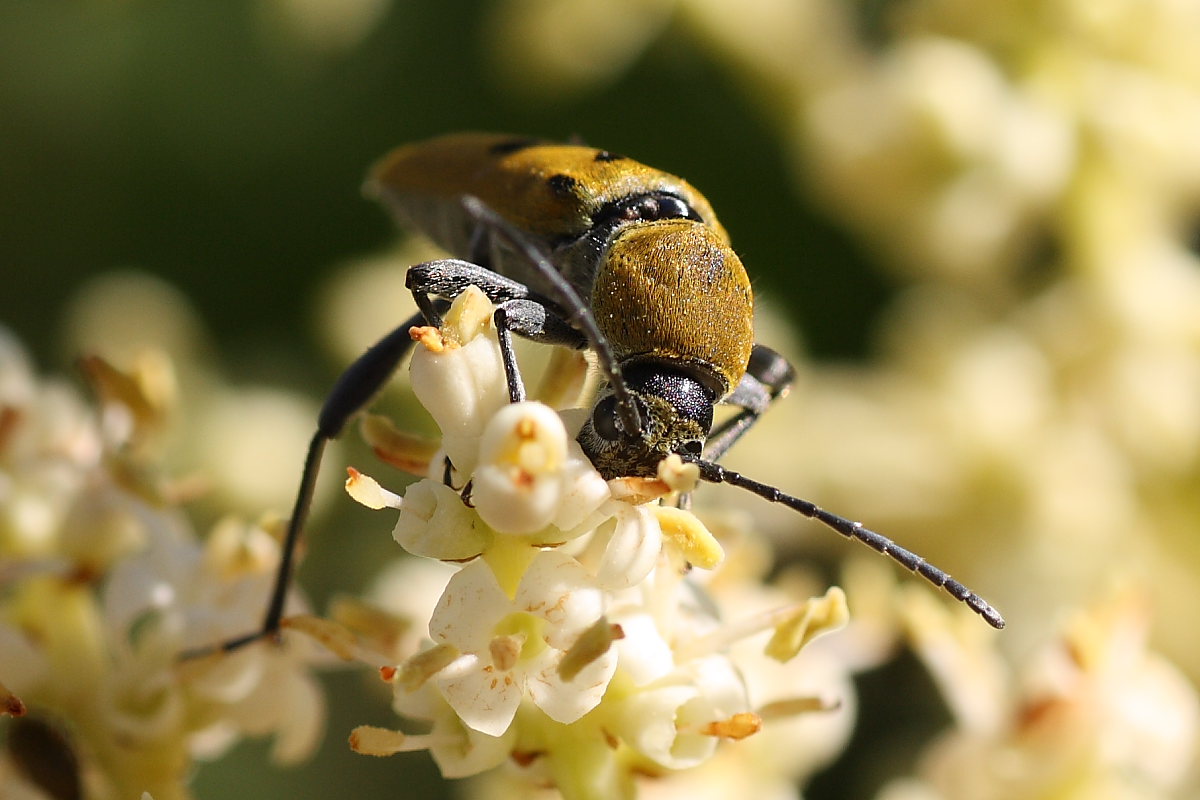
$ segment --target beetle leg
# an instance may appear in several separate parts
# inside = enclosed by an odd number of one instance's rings
[[[494,315],[495,326],[509,392],[510,403],[517,403],[524,402],[526,398],[524,383],[517,364],[512,339],[512,329],[506,309],[502,306],[496,308]]]
[[[579,349],[587,346],[587,340],[564,320],[539,301],[521,298],[501,302],[496,309],[494,319],[508,384],[511,402],[523,402],[526,396],[523,381],[518,368],[512,343],[513,333],[536,342]]]
[[[710,461],[717,461],[746,433],[775,400],[785,395],[795,376],[795,370],[782,355],[763,345],[757,343],[753,349],[746,372],[735,388],[723,402],[740,407],[741,411],[718,426],[710,433],[703,456]]]
[[[467,254],[472,262],[485,268],[490,269],[493,264],[499,263],[495,255],[496,244],[490,234],[490,230],[486,226],[479,224],[475,224],[472,229],[468,244]]]
[[[565,321],[561,315],[548,308],[544,301],[530,298],[530,291],[525,285],[473,263],[456,259],[441,259],[410,267],[405,281],[429,325],[441,324],[440,314],[433,307],[431,296],[454,298],[471,285],[478,287],[497,307],[494,318],[505,367],[510,396],[512,402],[520,402],[526,397],[523,383],[518,369],[512,344],[512,333],[542,343],[578,348],[586,346],[587,339]]]
[[[537,343],[577,349],[581,349],[587,346],[587,339],[576,329],[570,326],[555,310],[540,300],[521,298],[500,302],[496,311],[503,311],[504,325],[513,333]]]
[[[621,374],[620,367],[610,344],[601,331],[589,307],[581,298],[578,292],[560,272],[537,242],[507,221],[476,197],[464,196],[461,201],[465,212],[479,225],[490,229],[497,242],[507,245],[538,275],[555,306],[560,309],[567,324],[577,329],[595,355],[598,368],[617,400],[617,411],[627,431],[642,431],[644,424],[632,396]]]
[[[529,296],[530,292],[525,285],[471,262],[454,259],[439,259],[410,267],[406,275],[406,286],[411,292],[427,323],[435,327],[441,327],[441,316],[435,308],[430,298],[435,296],[453,299],[471,285],[477,286],[493,303]]]
[[[276,639],[279,634],[286,598],[294,567],[295,553],[310,511],[324,448],[329,441],[339,436],[346,423],[367,405],[391,377],[400,362],[412,347],[413,341],[409,333],[410,328],[426,321],[423,313],[418,313],[376,342],[348,367],[338,379],[319,412],[317,428],[309,444],[298,490],[281,549],[281,555],[269,604],[260,630],[231,640],[185,652],[183,658],[193,658],[217,652],[229,652],[262,639]]]

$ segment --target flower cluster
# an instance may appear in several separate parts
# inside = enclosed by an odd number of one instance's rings
[[[937,800],[941,798],[1000,798],[1053,796],[1071,800],[1106,797],[1163,798],[1188,796],[1187,787],[1200,729],[1200,698],[1175,666],[1145,647],[1149,617],[1144,595],[1125,587],[1074,615],[1051,641],[1017,671],[1011,670],[987,642],[956,623],[924,596],[911,594],[903,603],[912,642],[940,685],[957,725],[932,744],[921,758],[918,777],[895,781],[881,795],[881,800]]]
[[[488,301],[473,288],[455,300],[442,329],[413,329],[422,344],[412,361],[413,386],[443,432],[442,449],[430,462],[429,475],[398,498],[361,473],[352,472],[348,490],[367,506],[399,508],[394,537],[410,554],[462,565],[448,576],[428,619],[428,638],[416,653],[380,671],[394,685],[395,707],[404,716],[428,723],[428,733],[413,735],[363,726],[351,737],[354,748],[369,755],[428,749],[447,778],[475,775],[507,761],[528,785],[553,785],[568,798],[632,797],[638,776],[657,776],[699,765],[714,757],[721,739],[741,740],[776,722],[771,717],[821,716],[826,741],[794,756],[767,774],[776,778],[832,755],[847,732],[844,713],[833,709],[846,681],[798,682],[784,697],[747,684],[743,669],[768,657],[785,664],[818,635],[842,627],[847,617],[844,595],[834,587],[822,597],[781,601],[723,621],[711,593],[689,576],[692,566],[710,570],[723,562],[723,547],[696,517],[671,505],[648,502],[694,486],[695,478],[677,459],[664,462],[658,479],[601,479],[570,434],[583,421],[580,410],[558,413],[540,402],[509,403]],[[741,662],[729,649],[758,634],[765,636]]]
[[[1066,0],[1026,3],[931,0],[863,5],[822,0],[764,0],[736,5],[705,0],[674,0],[671,21],[740,79],[823,210],[844,222],[903,286],[884,313],[880,348],[864,364],[831,368],[794,358],[804,376],[797,390],[728,458],[750,460],[765,474],[804,474],[806,489],[831,507],[848,508],[937,563],[948,565],[1002,608],[1010,624],[1003,637],[1010,659],[1060,637],[1060,620],[1089,607],[1114,582],[1129,581],[1148,590],[1150,652],[1164,651],[1193,682],[1176,686],[1179,707],[1194,701],[1200,670],[1200,641],[1173,613],[1200,604],[1200,560],[1193,542],[1200,525],[1200,262],[1196,250],[1196,198],[1200,192],[1200,77],[1193,43],[1200,34],[1200,15],[1192,3]],[[610,78],[633,57],[566,64],[580,40],[621,36],[630,43],[659,35],[661,8],[627,18],[635,37],[592,24],[570,2],[506,0],[493,31],[498,56],[521,73],[517,90],[564,92]],[[555,32],[516,52],[514,17],[528,30],[552,24]],[[988,704],[995,693],[962,679],[955,686]],[[1171,729],[1178,723],[1167,703],[1145,705]],[[770,447],[786,433],[805,448]],[[986,746],[1005,749],[1013,741],[994,735]],[[1031,748],[1021,754],[1032,761],[1050,752]],[[958,785],[945,796],[976,796]],[[1138,692],[1108,683],[1115,695]]]
[[[289,639],[285,647],[247,649],[226,657],[180,661],[184,649],[215,643],[255,629],[261,616],[278,556],[275,520],[251,525],[229,516],[218,522],[204,543],[197,540],[180,504],[194,492],[190,482],[170,479],[160,468],[152,445],[169,415],[170,366],[164,359],[149,359],[127,373],[94,356],[83,363],[100,406],[91,408],[64,384],[37,379],[17,342],[0,332],[0,682],[7,743],[0,765],[4,796],[126,798],[148,792],[159,800],[189,797],[186,785],[194,759],[215,757],[243,735],[273,735],[275,757],[292,762],[310,753],[323,728],[323,701],[309,670],[315,649],[307,638]]]

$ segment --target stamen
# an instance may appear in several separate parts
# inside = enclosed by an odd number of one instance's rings
[[[332,601],[329,612],[330,618],[356,635],[364,645],[376,649],[390,661],[399,661],[402,657],[400,650],[408,633],[412,630],[413,624],[410,619],[393,614],[379,607],[351,597],[339,596]]]
[[[557,668],[558,675],[565,681],[571,681],[588,665],[605,654],[610,648],[613,642],[625,638],[624,631],[620,625],[609,623],[606,617],[602,616],[582,634],[564,655]]]
[[[405,751],[408,738],[403,732],[371,726],[359,726],[352,731],[349,737],[349,744],[352,750],[364,755],[381,756],[386,756]]]
[[[657,478],[624,477],[612,479],[608,483],[611,494],[614,499],[633,505],[645,504],[671,494],[672,490],[668,484]]]
[[[464,345],[480,335],[493,324],[494,307],[482,290],[471,284],[455,300],[447,311],[440,331],[448,348]]]
[[[350,748],[361,754],[375,756],[388,756],[402,752],[412,752],[431,749],[436,746],[453,746],[461,742],[454,736],[434,734],[408,735],[400,731],[371,726],[359,726],[352,731],[349,738]]]
[[[493,664],[498,670],[505,671],[511,670],[519,660],[526,637],[524,634],[496,636],[489,642],[489,651],[491,655]]]
[[[440,354],[452,346],[442,335],[438,328],[430,326],[414,326],[409,329],[409,334],[413,341],[418,342],[431,353]]]
[[[677,660],[686,661],[726,651],[733,645],[741,640],[783,624],[793,616],[805,604],[796,604],[764,611],[724,624],[706,635],[678,643],[675,649]]]
[[[694,491],[700,480],[700,470],[696,464],[684,462],[678,454],[672,453],[660,461],[657,467],[657,478],[669,486],[672,491],[686,494]]]
[[[701,735],[729,739],[737,741],[759,732],[762,728],[763,720],[758,714],[751,712],[738,712],[727,719],[712,721],[695,726],[687,726],[677,729],[683,732],[691,732]]]
[[[386,463],[412,475],[423,476],[428,474],[430,463],[441,445],[437,441],[400,430],[386,416],[375,414],[364,414],[360,423],[360,431],[364,439],[372,448],[376,456]]]
[[[754,614],[725,624],[708,634],[679,644],[676,649],[678,659],[686,660],[725,651],[735,643],[765,630],[775,629],[775,633],[765,649],[767,655],[780,661],[790,660],[807,644],[822,634],[834,631],[844,626],[850,619],[844,593],[839,587],[831,587],[824,596]]]
[[[788,718],[804,714],[819,712],[830,712],[842,708],[842,702],[839,698],[831,700],[814,696],[807,696],[785,699],[766,704],[757,710],[757,714],[765,721],[775,719]]]
[[[318,642],[343,660],[350,661],[359,656],[359,649],[353,633],[341,624],[313,615],[304,614],[286,618],[281,621],[281,626],[304,633]]]
[[[417,653],[400,665],[399,673],[395,679],[396,683],[409,692],[417,691],[425,682],[452,663],[459,657],[460,653],[454,646],[447,644],[438,644],[430,649]]]
[[[829,588],[823,597],[809,599],[791,615],[776,626],[775,633],[764,649],[766,655],[781,662],[789,661],[806,645],[817,637],[844,627],[850,619],[844,592],[837,586]]]
[[[692,513],[669,506],[656,506],[654,512],[661,528],[664,539],[675,547],[688,562],[703,569],[713,569],[724,559],[724,550],[708,529]]]
[[[349,476],[345,483],[345,490],[353,499],[365,506],[374,510],[378,510],[386,507],[400,510],[402,506],[402,497],[385,489],[375,480],[352,467],[348,467],[347,471]]]
[[[26,713],[26,707],[19,697],[12,693],[7,687],[0,683],[0,715],[6,715],[15,717],[22,716]]]

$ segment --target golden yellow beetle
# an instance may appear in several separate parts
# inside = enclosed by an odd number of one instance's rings
[[[754,341],[752,293],[748,277],[707,199],[682,179],[602,149],[499,134],[457,133],[403,146],[383,158],[370,173],[366,188],[398,217],[456,256],[410,267],[406,281],[421,311],[375,344],[346,370],[324,403],[308,453],[273,597],[262,631],[223,644],[227,650],[278,632],[294,549],[305,521],[324,446],[376,394],[411,347],[410,326],[440,324],[436,298],[451,299],[470,285],[478,286],[497,305],[496,322],[513,402],[525,398],[512,347],[512,334],[546,343],[593,350],[605,382],[578,439],[584,451],[603,477],[654,476],[660,460],[673,453],[698,466],[703,480],[735,485],[787,506],[881,552],[945,590],[999,629],[1005,621],[985,600],[924,559],[861,525],[721,466],[716,461],[788,387],[794,372],[781,356]],[[734,405],[741,410],[712,430],[714,405]]]

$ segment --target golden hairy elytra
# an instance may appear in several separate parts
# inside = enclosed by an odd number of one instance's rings
[[[383,158],[371,171],[368,181],[388,203],[452,253],[464,252],[462,239],[446,239],[439,236],[440,219],[431,224],[421,221],[460,213],[459,198],[472,194],[519,229],[548,244],[580,236],[591,227],[598,212],[616,200],[654,192],[664,192],[680,197],[725,241],[729,240],[707,200],[684,180],[620,155],[583,145],[559,144],[526,137],[481,133],[455,133],[399,147]]]

